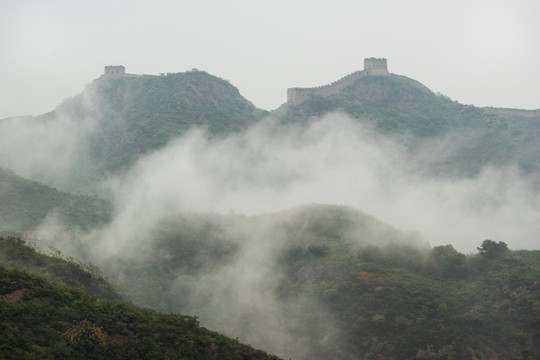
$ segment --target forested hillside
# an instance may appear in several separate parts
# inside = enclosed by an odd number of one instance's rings
[[[113,210],[113,204],[94,196],[68,194],[46,185],[26,179],[15,174],[12,170],[0,168],[0,230],[18,232],[22,226],[36,227],[44,223],[51,225],[58,225],[75,230],[87,231],[96,227],[102,226],[112,220]]]
[[[0,121],[0,131],[4,134],[11,134],[0,145],[0,165],[13,169],[25,177],[52,185],[64,191],[88,193],[100,192],[100,184],[109,177],[121,174],[130,167],[142,156],[163,147],[172,140],[184,134],[191,128],[201,128],[207,130],[209,135],[222,136],[243,130],[267,114],[242,97],[238,89],[226,81],[202,71],[190,71],[159,76],[128,76],[117,79],[100,78],[93,81],[79,94],[66,100],[53,111],[37,117],[11,118]]]
[[[436,94],[418,82],[403,76],[391,74],[390,76],[368,76],[357,79],[354,83],[337,94],[323,97],[315,96],[296,106],[288,104],[281,107],[277,113],[284,123],[304,122],[314,117],[333,111],[343,112],[359,121],[370,125],[378,131],[400,140],[404,144],[413,152],[424,149],[425,142],[439,144],[435,149],[438,158],[430,159],[430,163],[421,164],[421,171],[431,175],[472,176],[486,166],[503,166],[516,163],[524,172],[531,173],[540,171],[540,160],[536,155],[540,149],[540,113],[536,111],[517,111],[489,108],[481,108],[456,102],[445,96]]]
[[[162,310],[199,315],[204,325],[280,355],[303,359],[377,358],[382,359],[491,358],[494,353],[501,359],[531,359],[539,355],[540,326],[540,251],[509,251],[505,243],[478,240],[479,254],[465,255],[455,250],[452,245],[430,247],[415,233],[404,233],[354,209],[334,206],[307,206],[280,213],[252,217],[185,214],[169,218],[157,226],[152,239],[122,256],[112,258],[102,265],[129,298],[139,304]]]

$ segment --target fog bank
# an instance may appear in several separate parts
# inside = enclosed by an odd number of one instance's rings
[[[195,129],[165,147],[141,159],[125,178],[112,180],[108,185],[113,188],[118,206],[118,215],[110,226],[100,235],[102,248],[114,253],[136,239],[143,240],[148,229],[166,214],[182,211],[233,213],[250,215],[277,211],[304,204],[321,203],[353,206],[405,231],[418,229],[432,245],[452,244],[461,252],[476,252],[476,247],[486,238],[507,242],[512,249],[532,249],[538,247],[536,237],[540,229],[540,196],[516,168],[487,168],[473,178],[455,179],[434,179],[419,175],[418,169],[429,164],[425,162],[426,155],[433,151],[427,143],[415,156],[396,142],[382,136],[342,114],[335,113],[311,122],[307,129],[296,126],[282,127],[270,118],[240,133],[221,139],[210,139],[203,131]]]

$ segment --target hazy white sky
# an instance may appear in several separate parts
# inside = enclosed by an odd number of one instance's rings
[[[128,73],[153,74],[184,71],[196,68],[228,80],[240,90],[241,94],[260,108],[271,110],[286,102],[286,88],[323,85],[362,68],[364,57],[384,57],[388,59],[389,71],[418,80],[431,89],[466,104],[533,109],[540,108],[540,0],[460,0],[450,1],[416,0],[403,1],[393,0],[364,1],[354,0],[258,0],[197,0],[135,1],[0,0],[0,117],[43,113],[54,109],[61,101],[82,91],[84,86],[100,76],[105,65],[125,65]]]

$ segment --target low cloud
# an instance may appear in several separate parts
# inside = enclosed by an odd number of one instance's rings
[[[89,143],[89,138],[99,125],[101,120],[99,116],[80,118],[74,117],[71,110],[63,111],[63,104],[55,112],[37,117],[9,118],[0,121],[0,131],[3,136],[0,146],[0,165],[15,170],[19,175],[45,183],[61,187],[67,185],[75,170],[82,168],[88,159]],[[95,115],[97,107],[93,103],[93,91],[89,88],[81,95],[78,104],[89,109],[93,109]],[[70,104],[66,100],[65,104]]]
[[[338,112],[312,121],[307,128],[296,126],[283,127],[272,117],[240,133],[223,138],[213,138],[203,131],[194,129],[162,149],[142,158],[125,177],[113,179],[108,184],[115,196],[117,215],[109,226],[90,235],[87,244],[97,244],[93,250],[96,257],[110,257],[108,263],[117,278],[128,277],[117,259],[143,265],[147,256],[152,256],[154,262],[167,261],[167,250],[152,251],[152,241],[163,220],[174,214],[191,212],[248,215],[257,215],[314,203],[352,206],[404,231],[418,230],[431,245],[453,244],[460,252],[473,253],[485,238],[507,242],[511,249],[537,248],[536,235],[540,230],[540,197],[530,182],[515,168],[486,168],[474,177],[445,179],[426,176],[422,168],[433,164],[434,159],[425,155],[435,152],[431,144],[421,145],[419,151],[413,153],[397,143]],[[283,274],[276,259],[288,238],[266,217],[244,218],[249,225],[242,226],[242,217],[232,217],[236,220],[217,228],[217,241],[232,241],[236,247],[232,258],[209,266],[203,271],[190,270],[164,276],[171,277],[170,287],[159,294],[177,311],[198,316],[205,326],[282,356],[301,358],[309,356],[322,344],[332,344],[332,349],[340,348],[340,326],[316,299],[301,292],[291,299],[279,299],[276,289]],[[183,235],[192,236],[196,224]],[[208,239],[197,238],[202,247]],[[216,235],[205,233],[210,239]],[[206,257],[208,249],[202,249]]]
[[[102,246],[114,253],[136,239],[143,240],[148,230],[165,215],[180,211],[233,213],[250,215],[278,211],[303,204],[320,203],[353,206],[403,230],[418,230],[433,245],[452,244],[461,252],[474,252],[477,245],[486,238],[507,242],[512,249],[531,249],[537,247],[535,236],[539,233],[540,197],[528,180],[515,168],[486,168],[472,178],[437,179],[420,175],[422,166],[428,166],[423,155],[413,155],[398,143],[382,136],[342,114],[334,113],[312,122],[307,129],[296,126],[282,127],[270,118],[238,134],[223,138],[210,138],[205,132],[194,129],[164,148],[141,159],[126,178],[109,183],[115,192],[119,215],[102,235]],[[430,145],[425,145],[417,154],[431,153]]]

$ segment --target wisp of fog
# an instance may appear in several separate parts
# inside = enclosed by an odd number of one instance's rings
[[[144,239],[147,231],[164,215],[180,211],[234,213],[251,215],[277,211],[305,204],[320,203],[352,206],[403,230],[419,230],[431,245],[452,244],[461,252],[474,252],[476,245],[486,238],[507,242],[514,249],[531,249],[537,246],[536,236],[540,229],[540,196],[516,168],[487,168],[474,177],[445,179],[422,176],[415,170],[422,166],[429,166],[424,159],[432,151],[427,143],[415,156],[397,142],[383,136],[340,113],[334,113],[312,121],[308,127],[280,125],[270,117],[241,133],[222,138],[211,138],[203,131],[194,129],[164,148],[141,159],[126,177],[109,182],[116,195],[118,214],[110,226],[100,234],[103,247],[114,253],[136,239]]]
[[[178,213],[256,215],[277,212],[308,204],[349,205],[404,231],[419,231],[432,246],[451,244],[460,252],[472,253],[484,239],[504,241],[513,249],[533,249],[538,247],[536,237],[540,230],[540,195],[530,180],[515,167],[498,168],[487,167],[474,176],[447,178],[427,175],[425,168],[454,153],[456,142],[444,138],[419,144],[413,152],[399,140],[381,134],[342,113],[332,113],[310,121],[308,125],[285,125],[270,116],[239,133],[217,137],[195,127],[163,148],[143,156],[126,174],[105,180],[103,186],[113,194],[116,210],[112,222],[81,239],[98,263],[117,258],[141,260],[152,246],[153,233],[163,219]],[[274,258],[286,240],[268,223],[258,227],[234,230],[249,233],[235,237],[242,240],[236,258],[218,271],[195,275],[178,272],[164,297],[178,299],[177,306],[199,316],[204,325],[277,354],[301,357],[316,343],[339,343],[340,331],[331,318],[318,319],[309,341],[303,345],[295,326],[302,321],[299,309],[309,309],[318,314],[324,313],[315,299],[303,296],[287,301],[277,301],[268,286],[278,281]],[[0,145],[7,164],[23,175],[50,178],[68,176],[73,164],[83,158],[88,138],[99,124],[95,120],[84,126],[65,117],[59,116],[47,122],[11,120],[2,124],[13,135]],[[120,280],[123,270],[119,266],[115,274]],[[46,221],[54,222],[54,211]]]

